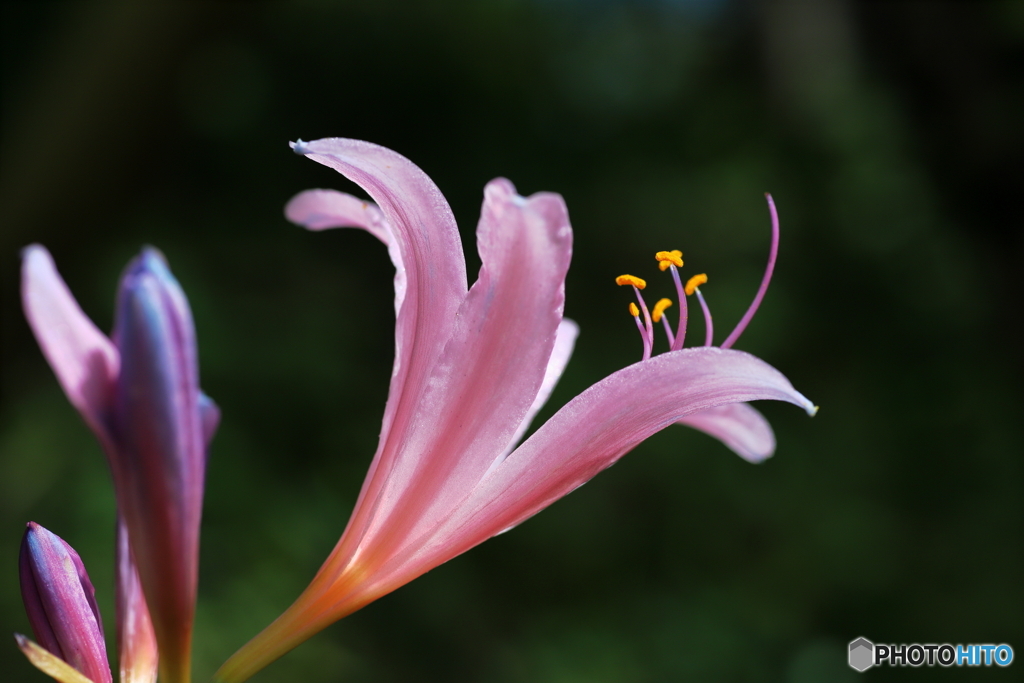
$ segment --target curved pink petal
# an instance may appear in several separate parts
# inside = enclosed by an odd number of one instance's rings
[[[376,205],[348,194],[332,190],[314,189],[297,194],[285,207],[285,216],[292,222],[313,231],[350,227],[364,229],[378,239],[388,248],[388,252],[396,271],[394,282],[396,319],[400,314],[406,291],[406,272],[399,243],[390,224]],[[396,338],[396,345],[402,345],[402,339]]]
[[[22,298],[25,315],[42,350],[69,399],[109,452],[111,442],[109,426],[113,387],[119,368],[119,354],[110,339],[99,330],[83,312],[58,273],[50,253],[40,245],[31,245],[23,251],[22,276]]]
[[[366,230],[386,245],[390,245],[394,240],[392,229],[378,206],[372,203],[343,192],[327,189],[313,189],[299,193],[289,201],[285,208],[285,215],[288,220],[313,231],[320,231],[333,228],[354,227]]]
[[[573,352],[576,340],[579,334],[579,326],[573,321],[569,319],[564,319],[560,322],[556,335],[555,343],[548,361],[540,388],[534,401],[513,437],[509,442],[506,449],[491,466],[495,466],[507,457],[515,448],[532,423],[536,415],[547,402],[551,394],[561,377]]]
[[[792,387],[783,374],[746,352],[709,347],[697,347],[666,353],[629,366],[600,381],[568,403],[484,479],[454,514],[425,537],[410,543],[404,556],[396,557],[392,566],[380,572],[380,582],[392,589],[531,516],[595,476],[649,436],[684,418],[725,404],[767,399],[791,402],[814,414],[814,405]]]
[[[390,503],[379,508],[363,540],[373,535],[377,552],[387,555],[405,535],[433,525],[477,483],[515,435],[540,391],[562,317],[565,275],[571,258],[572,234],[564,202],[559,195],[541,192],[526,199],[516,194],[512,182],[498,178],[487,185],[477,236],[482,265],[479,276],[457,314],[455,331],[438,362],[381,495]]]
[[[444,197],[426,174],[409,160],[393,151],[367,142],[338,138],[329,138],[310,142],[297,142],[292,146],[295,151],[336,170],[365,190],[377,204],[392,232],[406,277],[406,292],[396,316],[396,356],[381,433],[380,445],[369,470],[345,536],[358,539],[377,505],[381,488],[390,475],[396,453],[406,441],[412,413],[422,400],[428,379],[454,328],[457,312],[467,292],[465,264],[461,241],[454,218]]]
[[[719,440],[747,461],[757,463],[766,459],[774,453],[776,442],[771,426],[761,413],[746,403],[734,403],[719,406],[684,417],[677,423],[700,430]]]

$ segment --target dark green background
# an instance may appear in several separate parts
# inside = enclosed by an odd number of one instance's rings
[[[582,326],[581,340],[552,406],[640,356],[640,342],[613,277],[625,271],[650,278],[655,298],[671,290],[650,259],[655,250],[682,248],[689,273],[706,271],[721,342],[756,291],[768,246],[767,189],[778,201],[783,227],[780,265],[764,306],[738,346],[773,363],[823,409],[813,421],[789,405],[762,405],[780,440],[774,459],[750,466],[704,435],[675,427],[649,440],[611,470],[523,526],[468,553],[328,629],[256,677],[256,681],[472,681],[476,682],[860,681],[846,665],[845,643],[860,635],[878,642],[1010,643],[1024,657],[1021,353],[1024,5],[923,3],[519,0],[415,3],[309,1],[292,3],[4,3],[2,18],[2,177],[0,181],[3,376],[0,424],[0,635],[28,629],[17,587],[16,553],[25,521],[37,520],[75,545],[90,569],[112,635],[112,494],[100,448],[64,398],[24,322],[17,297],[18,248],[45,243],[88,315],[109,330],[118,273],[144,243],[162,248],[191,300],[198,329],[203,387],[223,408],[224,420],[212,448],[205,508],[195,667],[200,681],[292,601],[340,535],[376,443],[392,357],[392,270],[379,243],[355,230],[310,235],[282,219],[286,199],[309,186],[353,189],[333,172],[289,153],[287,141],[340,135],[370,140],[404,153],[437,181],[460,221],[472,272],[478,267],[473,234],[485,181],[507,175],[523,193],[557,190],[567,200],[576,238],[565,312]],[[872,670],[873,680],[1012,679],[1024,660],[1010,670]],[[0,648],[3,681],[42,681],[10,641]]]

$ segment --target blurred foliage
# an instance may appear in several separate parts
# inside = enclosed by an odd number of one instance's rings
[[[775,458],[755,468],[701,434],[670,428],[551,509],[338,623],[257,676],[254,681],[492,681],[497,682],[854,681],[845,663],[845,643],[861,634],[877,642],[1009,643],[1024,652],[1022,410],[1021,223],[1015,199],[1024,180],[1024,14],[1019,3],[746,2],[722,0],[457,0],[431,3],[303,1],[287,3],[4,2],[0,19],[2,70],[0,490],[0,632],[25,631],[15,558],[24,522],[35,519],[68,540],[87,562],[112,634],[113,501],[101,451],[65,399],[24,323],[18,300],[18,248],[32,241],[46,244],[87,313],[109,330],[118,272],[143,243],[161,247],[191,299],[197,321],[204,389],[223,407],[224,421],[212,449],[204,522],[195,674],[202,680],[296,597],[340,534],[376,443],[392,355],[391,269],[381,246],[355,230],[310,235],[284,222],[280,211],[290,195],[312,186],[353,189],[333,172],[290,154],[286,141],[339,135],[381,143],[409,157],[436,180],[460,220],[472,272],[477,266],[473,234],[484,182],[504,174],[525,193],[548,189],[565,195],[576,232],[576,254],[567,285],[567,313],[583,327],[576,354],[545,415],[593,382],[640,357],[640,345],[613,276],[630,270],[669,291],[652,266],[654,250],[681,248],[692,272],[709,272],[707,293],[723,335],[743,312],[759,281],[769,238],[763,191],[773,192],[783,220],[782,254],[771,292],[740,346],[776,365],[823,408],[813,421],[789,406],[764,405],[781,444]],[[41,681],[10,641],[0,652],[4,681]],[[961,671],[875,670],[877,680],[950,680]]]

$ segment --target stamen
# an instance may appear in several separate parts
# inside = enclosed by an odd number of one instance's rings
[[[654,323],[660,322],[665,310],[672,305],[672,300],[665,298],[661,298],[655,305],[652,311],[652,319]]]
[[[616,277],[616,284],[622,286],[627,285],[631,285],[641,290],[646,287],[646,281],[640,278],[626,274]]]
[[[646,334],[645,341],[646,354],[645,359],[650,357],[650,346],[653,341],[653,326],[648,308],[639,290],[646,288],[646,281],[640,278],[627,274],[616,277],[616,283],[619,285],[631,285],[633,289],[643,313],[644,317]],[[637,318],[638,323],[639,325],[639,318]]]
[[[655,305],[652,311],[652,319],[654,323],[660,322],[663,324],[670,348],[674,341],[674,335],[671,330],[667,317],[664,316],[664,311],[672,305],[672,300],[665,298],[661,298]]]
[[[633,316],[641,336],[643,344],[643,355],[642,360],[650,359],[652,350],[652,339],[647,329],[639,316],[640,312],[635,303],[630,302],[629,307],[629,313]]]
[[[685,292],[688,296],[696,293],[704,313],[706,333],[705,336],[705,346],[711,346],[713,337],[713,324],[709,308],[699,288],[699,285],[707,283],[708,279],[706,274],[701,274],[695,275],[688,280],[685,287]]]
[[[729,348],[736,342],[755,314],[767,290],[777,258],[779,239],[779,221],[775,204],[769,192],[765,196],[768,204],[771,217],[771,224],[772,234],[770,252],[767,266],[759,289],[749,308],[735,328],[722,344],[720,348]]]
[[[660,251],[655,254],[655,258],[659,263],[659,267],[661,271],[665,271],[672,265],[679,267],[683,267],[682,252],[678,250],[673,250],[671,251]]]
[[[647,335],[649,340],[653,345],[653,326],[650,314],[645,302],[640,292],[640,288],[634,286],[634,291],[643,313]]]
[[[709,308],[699,288],[695,288],[695,292],[703,310],[706,328],[705,341],[705,346],[712,346],[713,334],[713,324]]]
[[[678,326],[675,334],[670,344],[670,350],[674,351],[682,348],[684,343],[688,316],[688,308],[686,298],[677,268],[674,263],[663,261],[659,263],[662,265],[668,263],[670,268],[680,305]]]
[[[707,274],[698,274],[690,278],[685,285],[685,292],[687,296],[693,295],[699,286],[708,282]]]

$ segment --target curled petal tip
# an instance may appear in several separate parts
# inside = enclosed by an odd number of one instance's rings
[[[798,392],[795,393],[799,397],[799,401],[798,405],[804,409],[808,416],[813,417],[817,414],[820,407]]]
[[[305,155],[310,153],[307,143],[300,138],[293,143],[289,143],[292,148],[293,152],[299,155]]]

